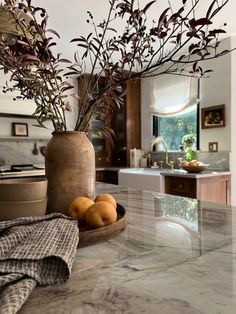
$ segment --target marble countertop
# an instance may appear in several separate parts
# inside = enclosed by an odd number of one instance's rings
[[[127,169],[127,167],[96,167],[96,171],[112,171],[117,172],[121,170],[122,169]]]
[[[214,176],[229,175],[231,174],[230,171],[226,171],[218,169],[211,169],[203,171],[200,173],[191,173],[186,171],[182,169],[175,169],[173,170],[169,169],[149,168],[123,168],[125,169],[120,169],[120,172],[124,173],[139,174],[153,175],[174,176],[182,177],[197,178],[210,177]]]
[[[216,176],[229,175],[231,174],[230,171],[214,170],[206,170],[199,173],[194,173],[188,172],[184,170],[175,170],[173,171],[169,170],[165,170],[160,172],[160,174],[166,176],[174,176],[181,177],[198,178],[211,177]]]
[[[191,199],[157,193],[124,188],[108,184],[98,183],[96,187],[96,193],[109,193],[115,196],[118,202],[126,208],[128,216],[128,224],[126,230],[112,240],[85,248],[78,249],[72,271],[72,276],[65,284],[45,287],[37,287],[21,310],[19,314],[40,314],[45,313],[54,314],[96,314],[113,313],[208,314],[235,314],[236,299],[236,208],[212,203],[206,203]]]
[[[21,177],[32,177],[45,176],[45,170],[28,170],[24,171],[18,172],[0,173],[0,180],[3,179],[9,179]]]
[[[97,166],[96,171],[107,171],[131,173],[144,174],[154,175],[173,176],[181,176],[193,178],[198,178],[215,176],[224,175],[230,175],[230,171],[214,170],[207,170],[200,173],[188,173],[187,171],[180,169],[173,169],[175,170],[168,169],[164,169],[160,170],[159,168],[153,169],[155,168],[139,168],[117,167],[98,167]],[[20,172],[1,172],[0,168],[0,179],[11,178],[21,177],[34,176],[41,176],[45,175],[45,170],[43,169],[23,170]],[[1,168],[5,168],[2,166]],[[8,167],[9,169],[9,166],[5,166]]]
[[[21,170],[23,171],[19,172],[1,172],[1,167],[4,171],[5,167],[7,170],[10,166],[9,165],[5,166],[0,167],[0,179],[13,178],[20,177],[39,176],[44,176],[45,174],[45,170],[43,169]],[[97,170],[95,171],[110,171],[119,172],[120,169],[127,169],[123,167],[99,167],[95,169]]]

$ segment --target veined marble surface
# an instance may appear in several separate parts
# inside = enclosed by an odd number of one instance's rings
[[[206,164],[210,164],[209,169],[211,169],[219,171],[227,171],[230,169],[229,156],[229,152],[227,151],[213,152],[205,152],[197,151],[197,155],[196,159],[201,161],[205,163]],[[184,153],[182,152],[172,152],[170,151],[168,155],[168,159],[172,161],[174,161],[175,167],[179,164],[178,158],[184,158]],[[160,160],[164,161],[165,159],[165,152],[153,152],[152,155],[152,161],[156,161],[159,162]]]
[[[20,314],[102,314],[106,313],[189,314],[235,314],[236,303],[236,208],[212,203],[206,203],[191,199],[157,193],[139,191],[101,183],[97,185],[96,193],[110,193],[126,208],[128,215],[128,224],[126,230],[117,237],[106,242],[85,248],[78,249],[71,277],[65,284],[45,287],[37,287],[21,310]]]

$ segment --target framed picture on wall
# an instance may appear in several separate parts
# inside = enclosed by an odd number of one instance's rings
[[[211,128],[224,127],[225,125],[225,105],[223,104],[221,105],[214,106],[203,108],[201,110],[201,115],[202,129]]]
[[[26,123],[12,123],[12,135],[15,136],[20,136],[27,137],[28,135],[28,124]]]

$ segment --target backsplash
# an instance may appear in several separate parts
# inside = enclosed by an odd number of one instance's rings
[[[22,139],[24,138],[17,140],[12,140],[14,139],[8,140],[4,139],[4,140],[0,139],[0,165],[13,164],[44,164],[44,157],[41,153],[39,149],[40,146],[44,146],[47,144],[48,140],[38,139],[36,140],[32,139]],[[35,147],[35,143],[36,144],[36,148],[37,154],[33,154],[33,151]]]
[[[209,169],[216,170],[223,170],[227,171],[230,170],[229,156],[229,152],[225,151],[221,151],[223,152],[210,153],[206,152],[198,152],[197,155],[197,159],[206,163],[210,164]]]
[[[23,138],[15,140],[13,139],[8,140],[6,139],[0,139],[0,165],[15,164],[44,164],[44,157],[39,150],[40,146],[46,146],[49,140],[41,139],[25,139]],[[224,151],[224,152],[209,153],[207,152],[197,152],[197,159],[205,163],[211,164],[210,165],[209,169],[220,170],[224,170],[226,171],[230,169],[229,160],[229,152]],[[168,160],[174,162],[175,169],[179,167],[179,163],[178,158],[184,158],[184,152],[168,152]],[[155,160],[158,164],[159,161],[165,161],[165,152],[151,152],[152,160],[152,164]],[[37,155],[33,154],[33,151],[35,147],[35,143],[37,147],[38,153]]]
[[[199,160],[205,163],[210,164],[209,169],[219,170],[223,170],[227,171],[230,169],[229,160],[229,152],[225,151],[221,152],[212,153],[204,152],[197,152],[197,160]],[[179,168],[179,163],[178,158],[183,158],[184,160],[184,152],[169,152],[168,155],[168,159],[169,161],[173,161],[175,165],[175,168]],[[157,160],[157,164],[160,160],[165,161],[165,152],[153,152],[151,153],[152,159],[152,163]]]
[[[182,152],[168,152],[168,160],[174,162],[174,167],[177,168],[178,168],[179,163],[178,158],[184,158],[184,153]],[[154,163],[152,162],[157,162],[157,163],[159,167],[159,161],[163,161],[165,164],[166,157],[166,153],[164,152],[152,152],[151,154],[152,164]]]

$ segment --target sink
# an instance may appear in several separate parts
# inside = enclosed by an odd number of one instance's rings
[[[159,171],[160,173],[160,169],[158,168],[123,168],[125,169],[121,169],[120,171],[125,172],[144,172],[148,171],[146,172],[150,172],[154,171],[157,172]]]
[[[152,168],[126,168],[128,169],[124,169],[120,170],[120,172],[125,173],[141,173],[145,174],[145,173],[149,174],[160,175],[162,173],[177,173],[175,174],[184,173],[182,174],[186,173],[186,171],[182,169],[176,169],[172,170],[168,168],[169,169]]]
[[[179,169],[170,170],[172,169],[147,168],[129,168],[127,169],[121,169],[118,173],[118,184],[122,186],[136,188],[142,190],[148,190],[156,192],[161,192],[163,193],[165,189],[165,179],[163,174],[167,173],[176,174],[186,174],[187,172],[185,170]]]
[[[127,169],[121,169],[118,173],[118,184],[125,187],[129,187],[136,188],[142,190],[146,190],[158,192],[163,192],[164,188],[164,180],[162,175],[161,177],[161,170],[159,169],[143,168],[131,168]]]

